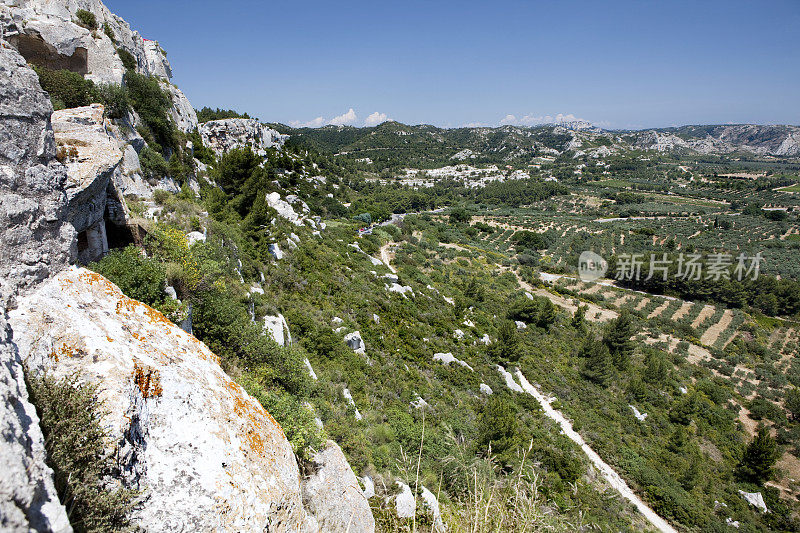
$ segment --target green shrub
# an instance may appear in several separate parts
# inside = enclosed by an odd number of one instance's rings
[[[86,106],[97,100],[95,84],[91,81],[84,79],[82,75],[66,70],[53,70],[35,65],[33,69],[37,72],[42,89],[49,93],[55,110]]]
[[[104,276],[117,285],[126,296],[154,307],[162,304],[164,300],[165,278],[166,274],[163,266],[155,260],[143,256],[140,249],[133,245],[121,250],[114,250],[100,261],[89,266],[94,271]]]
[[[121,60],[126,71],[137,71],[138,63],[135,57],[129,52],[121,48],[117,48],[117,52]]]
[[[162,154],[149,146],[145,146],[141,151],[139,155],[140,163],[145,178],[159,180],[169,174],[169,167],[167,162],[164,158]]]
[[[124,79],[132,105],[146,126],[152,134],[155,141],[163,148],[169,148],[178,149],[178,131],[169,114],[173,104],[170,94],[162,88],[161,84],[157,78],[140,74],[132,70],[127,70]]]
[[[78,20],[78,24],[90,30],[97,30],[99,26],[96,17],[93,13],[83,9],[79,9],[76,13],[76,16]]]
[[[124,87],[114,84],[103,84],[96,87],[96,93],[100,101],[104,104],[106,115],[112,119],[118,119],[127,116],[130,110],[130,104],[127,91]]]
[[[108,36],[111,41],[114,42],[116,41],[116,37],[114,32],[110,25],[109,26],[108,22],[104,22],[103,26],[103,30],[106,36]]]
[[[56,489],[62,504],[66,507],[71,525],[76,532],[100,532],[125,530],[130,526],[128,518],[136,492],[121,488],[114,490],[108,487],[105,478],[115,466],[113,456],[106,454],[102,446],[106,436],[101,423],[101,413],[96,391],[92,386],[79,383],[76,377],[60,380],[45,376],[29,378],[28,385],[31,401],[36,407],[45,441],[48,465],[53,469]]]
[[[265,390],[257,381],[250,376],[239,379],[245,390],[260,402],[263,406],[281,426],[295,453],[304,459],[310,460],[313,450],[319,450],[324,445],[325,439],[323,432],[316,426],[313,415],[307,408],[303,406],[297,398],[289,394]]]

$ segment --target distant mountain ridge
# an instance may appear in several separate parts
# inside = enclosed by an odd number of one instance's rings
[[[640,130],[604,130],[588,123],[555,125],[444,128],[428,125],[408,125],[391,121],[373,127],[327,126],[320,128],[293,128],[279,124],[271,125],[277,130],[291,136],[293,142],[321,151],[368,164],[379,163],[378,167],[391,166],[396,162],[404,161],[420,168],[465,161],[479,163],[512,164],[542,156],[556,156],[569,152],[577,153],[588,148],[613,147],[614,151],[639,150],[683,154],[750,154],[758,156],[800,157],[800,127],[788,125],[700,125]]]

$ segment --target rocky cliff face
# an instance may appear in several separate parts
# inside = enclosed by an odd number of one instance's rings
[[[664,130],[648,130],[631,134],[629,140],[635,148],[648,150],[694,152],[705,154],[725,154],[735,152],[748,152],[763,156],[784,156],[795,157],[800,155],[800,127],[794,126],[746,125],[689,126]]]
[[[157,42],[145,39],[126,22],[114,14],[99,0],[1,0],[0,5],[0,34],[31,63],[54,69],[64,69],[79,73],[97,83],[122,84],[125,71],[118,49],[130,53],[136,61],[138,73],[162,78],[166,81],[172,78],[172,69],[164,51]],[[172,113],[178,127],[186,133],[197,127],[197,116],[182,91],[167,83],[174,104]],[[81,9],[94,14],[98,27],[94,29],[87,28],[79,23],[76,14]]]
[[[65,220],[66,202],[65,184],[67,171],[55,160],[55,144],[49,120],[52,109],[49,99],[39,86],[35,73],[28,69],[23,58],[14,50],[0,41],[0,229],[0,380],[0,528],[4,531],[71,531],[65,510],[59,501],[53,483],[51,469],[45,465],[44,441],[34,407],[30,404],[24,380],[22,363],[6,319],[7,307],[15,305],[16,295],[65,267],[72,255],[74,230]]]
[[[199,130],[205,145],[210,147],[219,155],[234,149],[249,146],[257,153],[261,155],[266,154],[266,148],[281,148],[288,137],[260,123],[254,119],[227,119],[206,122],[200,125]]]

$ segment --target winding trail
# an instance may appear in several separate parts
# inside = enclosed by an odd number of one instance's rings
[[[507,385],[512,391],[529,394],[538,401],[547,417],[557,422],[560,426],[564,435],[580,446],[594,466],[598,469],[609,484],[624,498],[633,504],[652,525],[663,533],[678,533],[675,529],[644,502],[639,498],[613,468],[603,461],[599,456],[572,427],[572,423],[559,411],[551,406],[553,399],[548,399],[535,387],[528,381],[519,369],[515,370],[519,380],[519,384],[514,380],[514,376],[499,365],[498,370],[503,376]]]

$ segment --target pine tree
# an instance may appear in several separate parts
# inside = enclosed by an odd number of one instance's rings
[[[573,316],[572,323],[571,322],[572,327],[582,332],[585,331],[586,325],[585,319],[586,311],[586,306],[580,305],[576,310]]]
[[[543,299],[539,307],[537,320],[537,324],[539,327],[547,329],[554,323],[557,317],[557,310],[554,304],[548,299]]]
[[[614,372],[611,356],[607,346],[602,342],[595,340],[589,340],[584,346],[582,350],[582,354],[586,359],[583,370],[583,374],[587,379],[605,387],[610,381]]]
[[[800,420],[800,389],[793,388],[786,394],[785,404],[786,408],[789,412],[791,414],[791,418],[795,421]]]
[[[776,441],[771,436],[768,428],[760,423],[756,435],[747,447],[739,465],[739,469],[740,475],[745,479],[760,484],[770,479],[773,475],[773,468],[780,454]]]
[[[634,350],[634,344],[631,338],[634,333],[634,327],[631,315],[628,311],[623,311],[618,318],[611,321],[605,332],[604,343],[607,347],[611,355],[612,362],[616,368],[623,370],[627,368],[629,364],[631,356]]]

